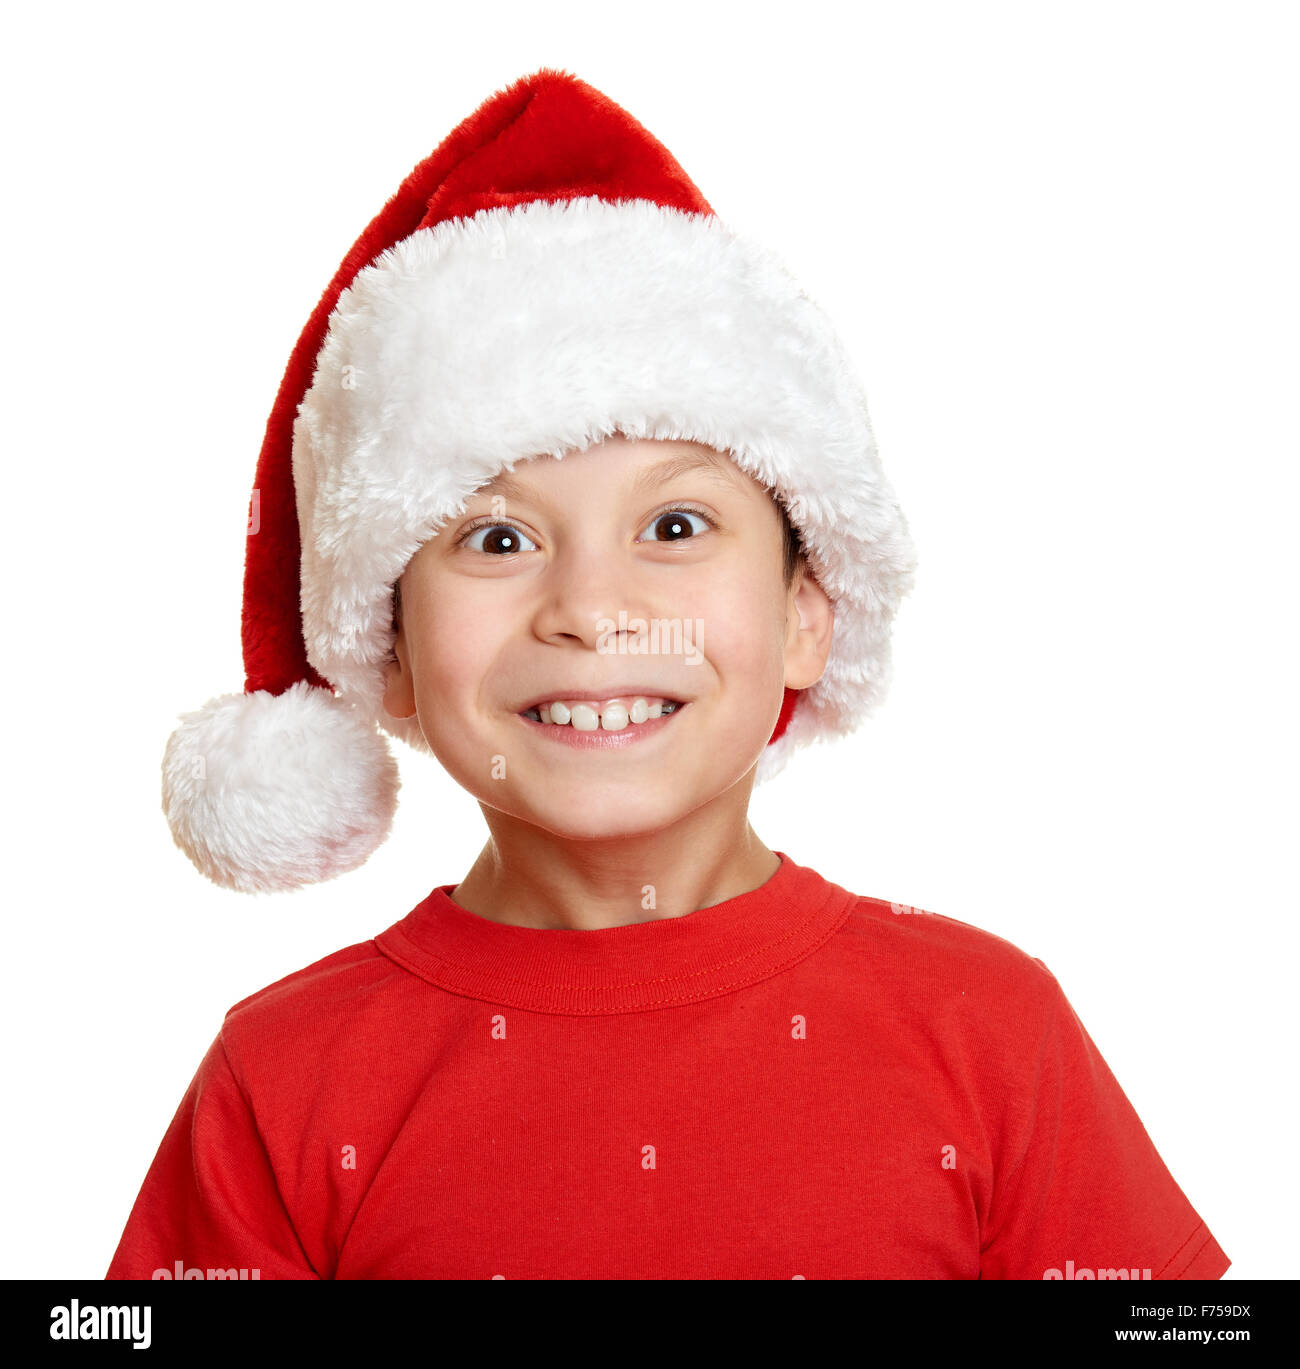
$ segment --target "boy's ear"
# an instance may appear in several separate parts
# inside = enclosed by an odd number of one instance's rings
[[[382,701],[386,712],[392,717],[398,719],[410,717],[416,713],[413,676],[409,664],[409,653],[404,632],[404,625],[399,619],[394,649],[395,660],[389,662],[386,667],[386,686]]]
[[[806,566],[801,564],[791,587],[788,610],[785,658],[785,686],[805,690],[818,682],[824,672],[832,640],[834,617],[834,605]]]

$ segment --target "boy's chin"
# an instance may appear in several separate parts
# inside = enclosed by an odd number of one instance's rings
[[[651,835],[672,826],[715,796],[708,784],[697,789],[688,777],[673,776],[671,792],[647,793],[644,782],[613,778],[569,783],[553,777],[541,777],[533,783],[517,779],[507,787],[493,789],[479,783],[474,786],[473,794],[484,806],[546,832],[556,838],[577,843],[634,839]]]

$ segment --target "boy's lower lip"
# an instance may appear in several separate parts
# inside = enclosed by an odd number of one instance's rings
[[[520,714],[514,714],[524,724],[543,736],[560,744],[580,749],[620,749],[661,732],[690,705],[683,702],[676,710],[641,724],[629,723],[622,729],[610,731],[600,728],[590,731],[582,731],[569,724],[545,724]]]

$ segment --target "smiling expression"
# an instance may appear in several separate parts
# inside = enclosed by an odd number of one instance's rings
[[[777,721],[785,686],[804,689],[821,677],[830,643],[832,607],[813,577],[799,573],[786,588],[782,516],[770,493],[722,454],[694,442],[627,439],[617,434],[580,452],[523,462],[482,489],[413,556],[400,580],[402,610],[383,705],[394,718],[416,715],[430,748],[448,772],[484,804],[570,839],[589,839],[655,832],[749,780]]]

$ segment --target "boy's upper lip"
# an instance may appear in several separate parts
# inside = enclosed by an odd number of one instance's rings
[[[670,699],[684,703],[689,701],[687,697],[671,689],[654,686],[640,686],[612,685],[598,692],[583,688],[568,689],[561,687],[550,692],[536,694],[530,701],[519,704],[515,711],[522,712],[556,701],[597,703],[622,698]]]

